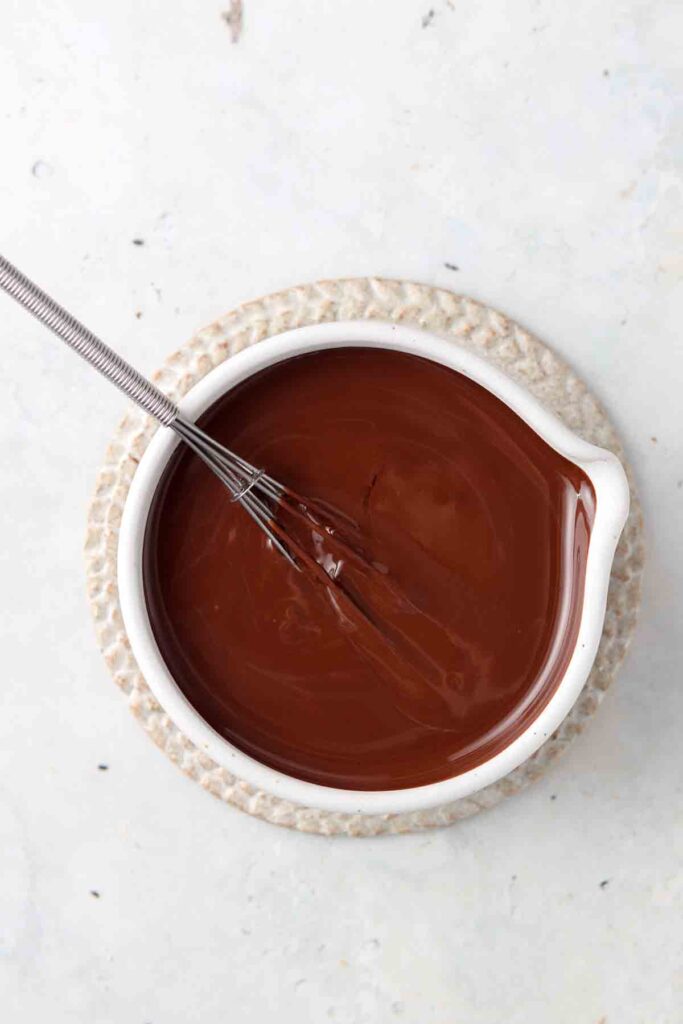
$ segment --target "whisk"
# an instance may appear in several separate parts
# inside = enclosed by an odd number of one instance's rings
[[[299,568],[298,564],[274,529],[274,509],[286,493],[285,487],[270,476],[213,439],[192,422],[184,417],[176,405],[157,387],[137,371],[0,254],[0,287],[149,414],[156,418],[163,426],[173,429],[216,475],[229,490],[232,501],[238,502],[265,533],[276,550],[294,567]]]

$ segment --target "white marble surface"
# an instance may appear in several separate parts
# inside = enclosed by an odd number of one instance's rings
[[[334,841],[283,832],[220,804],[182,776],[152,745],[127,711],[97,652],[83,591],[82,546],[85,510],[103,448],[123,407],[121,398],[7,300],[1,302],[0,455],[2,704],[0,746],[0,1016],[10,1024],[181,1024],[278,1020],[368,1024],[679,1024],[683,1019],[683,848],[681,731],[683,727],[683,412],[683,128],[680,2],[505,0],[245,1],[244,32],[234,46],[218,1],[143,3],[126,0],[5,0],[0,39],[1,152],[0,211],[3,251],[148,372],[199,326],[243,300],[292,283],[327,276],[380,274],[458,288],[500,308],[553,344],[591,382],[620,426],[644,495],[650,551],[641,625],[629,661],[585,734],[539,785],[490,813],[435,834],[368,841]]]

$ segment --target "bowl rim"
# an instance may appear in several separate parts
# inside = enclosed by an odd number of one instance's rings
[[[226,391],[263,368],[300,354],[330,347],[372,347],[389,348],[428,358],[458,371],[485,387],[513,410],[555,450],[585,471],[595,490],[596,508],[586,567],[583,608],[573,653],[553,696],[526,729],[497,754],[472,769],[442,781],[405,789],[365,791],[340,789],[303,781],[267,766],[249,756],[218,734],[198,713],[177,686],[160,653],[149,622],[142,581],[142,549],[149,506],[159,479],[180,438],[169,428],[159,427],[140,460],[127,495],[120,525],[117,562],[120,608],[133,655],[153,694],[175,725],[204,753],[243,782],[278,798],[321,810],[357,814],[396,814],[427,809],[466,797],[502,778],[529,758],[559,726],[579,696],[592,667],[602,632],[612,560],[629,510],[629,488],[623,467],[615,455],[580,438],[522,387],[496,367],[447,338],[407,325],[371,320],[326,322],[289,330],[248,347],[219,364],[191,388],[178,404],[183,415],[197,417]]]

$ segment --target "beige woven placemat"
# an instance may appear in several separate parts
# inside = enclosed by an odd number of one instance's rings
[[[134,660],[122,621],[118,600],[116,562],[119,526],[126,496],[138,462],[157,427],[155,422],[134,408],[122,420],[107,451],[89,511],[86,543],[87,585],[98,641],[108,666],[134,714],[158,746],[189,776],[221,799],[270,822],[308,832],[362,836],[407,832],[450,824],[492,806],[531,783],[583,728],[619,669],[634,630],[640,598],[643,557],[642,519],[630,472],[632,508],[613,566],[604,630],[595,665],[580,698],[560,728],[531,759],[503,779],[471,797],[423,812],[367,816],[332,813],[289,803],[250,786],[215,764],[179,731],[153,697]],[[411,324],[440,333],[494,363],[530,391],[579,435],[618,454],[626,466],[620,442],[604,411],[586,386],[551,350],[506,317],[474,301],[437,288],[400,281],[366,278],[328,281],[296,287],[242,305],[203,330],[168,359],[153,379],[176,400],[209,371],[238,350],[291,328],[332,320],[377,319]]]

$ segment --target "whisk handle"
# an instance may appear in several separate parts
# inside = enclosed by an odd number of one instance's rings
[[[75,318],[31,281],[6,259],[0,255],[0,287],[66,343],[143,409],[166,426],[170,426],[180,414],[174,403],[150,381],[138,372]]]

